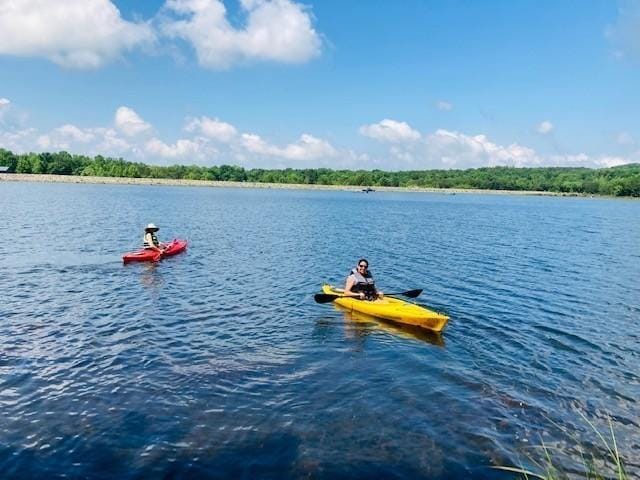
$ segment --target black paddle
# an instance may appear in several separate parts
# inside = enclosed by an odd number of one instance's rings
[[[359,298],[358,294],[351,295],[333,294],[327,294],[322,293],[314,295],[314,300],[318,303],[328,303],[338,298]],[[422,293],[423,289],[418,289],[409,291],[394,293],[385,293],[385,296],[389,296],[400,295],[410,298],[416,298]]]

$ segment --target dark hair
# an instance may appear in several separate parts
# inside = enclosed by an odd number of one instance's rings
[[[364,258],[360,258],[357,263],[358,265],[362,262],[366,263],[368,269],[369,264],[368,260]]]

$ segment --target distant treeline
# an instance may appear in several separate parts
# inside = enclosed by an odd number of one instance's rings
[[[145,178],[163,178],[196,180],[325,185],[413,187],[536,191],[640,197],[640,164],[631,164],[617,167],[598,169],[558,167],[534,168],[497,167],[460,170],[432,170],[391,172],[378,170],[335,170],[323,168],[313,169],[285,169],[281,170],[251,169],[227,165],[207,167],[190,165],[156,166],[99,156],[93,158],[81,155],[73,155],[66,152],[52,153],[33,153],[18,155],[0,148],[0,165],[9,166],[8,172],[20,173]]]

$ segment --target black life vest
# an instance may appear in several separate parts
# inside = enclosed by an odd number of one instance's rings
[[[375,300],[377,297],[377,292],[372,274],[368,269],[365,275],[360,274],[355,267],[350,273],[355,279],[354,285],[352,286],[351,291],[355,293],[364,293],[367,300]]]
[[[159,242],[157,237],[154,232],[148,232],[151,236],[153,245],[150,245],[147,240],[147,234],[146,232],[144,236],[143,247],[146,248],[158,247],[160,243]]]

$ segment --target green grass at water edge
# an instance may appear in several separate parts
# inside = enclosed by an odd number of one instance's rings
[[[607,480],[613,478],[617,480],[630,480],[625,470],[623,461],[620,455],[611,420],[609,418],[609,426],[611,438],[609,442],[598,429],[581,413],[582,417],[596,434],[608,453],[605,457],[598,459],[591,455],[587,455],[582,447],[578,447],[585,470],[581,474],[585,480]],[[529,455],[529,459],[539,471],[535,472],[521,467],[498,466],[493,468],[518,474],[522,479],[563,480],[571,478],[576,478],[574,474],[569,474],[561,468],[556,466],[559,457],[567,455],[563,450],[550,448],[543,443],[537,448],[542,450],[542,458],[537,460]],[[615,471],[615,477],[607,476],[601,472],[605,470]],[[576,445],[580,445],[580,440],[573,436]]]

